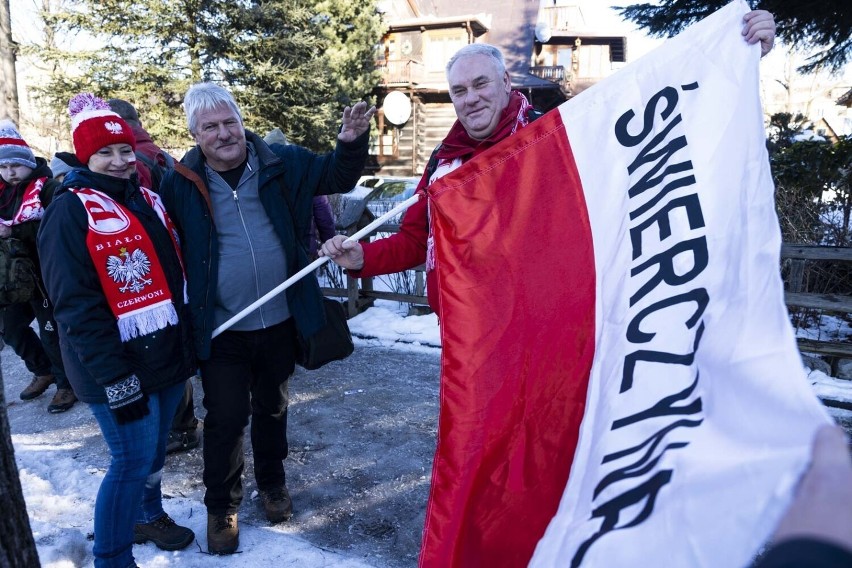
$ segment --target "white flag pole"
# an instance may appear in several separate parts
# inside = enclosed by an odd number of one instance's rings
[[[296,282],[312,272],[328,261],[330,257],[322,256],[271,290],[215,329],[212,334],[213,339],[232,326],[247,315],[265,303],[291,286]],[[406,210],[420,199],[420,195],[416,194],[411,197],[378,218],[351,236],[347,238],[345,242],[356,241],[366,236],[394,216]]]

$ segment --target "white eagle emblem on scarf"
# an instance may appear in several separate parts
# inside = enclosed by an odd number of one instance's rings
[[[129,254],[126,248],[122,247],[119,256],[112,255],[107,258],[107,273],[116,283],[125,282],[124,286],[120,287],[119,291],[123,293],[129,291],[137,293],[144,289],[145,286],[152,284],[152,279],[148,278],[143,278],[150,272],[151,264],[149,258],[141,249],[136,249]]]

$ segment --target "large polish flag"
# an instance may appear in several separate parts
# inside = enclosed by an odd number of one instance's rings
[[[420,563],[423,567],[588,566],[740,567],[746,565],[774,528],[805,465],[814,431],[829,419],[807,383],[786,312],[779,272],[780,233],[775,212],[758,88],[759,47],[746,45],[741,35],[746,4],[737,0],[610,78],[583,93],[435,183],[429,190],[441,306],[442,360],[439,429]]]

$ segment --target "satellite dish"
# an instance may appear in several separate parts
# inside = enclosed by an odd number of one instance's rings
[[[547,22],[543,21],[539,21],[535,27],[535,38],[541,43],[547,43],[552,36],[552,31],[550,26]]]
[[[405,124],[411,116],[412,106],[409,97],[400,91],[393,91],[386,96],[383,103],[384,114],[386,119],[393,124],[397,126],[401,126]]]

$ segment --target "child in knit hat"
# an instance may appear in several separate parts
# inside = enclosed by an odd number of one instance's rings
[[[57,152],[54,156],[50,163],[50,168],[56,181],[62,182],[66,174],[67,174],[75,168],[85,167],[80,163],[75,154],[68,152]]]
[[[7,120],[0,122],[0,238],[14,238],[20,240],[36,268],[36,278],[41,279],[36,243],[36,236],[45,205],[58,185],[52,178],[52,174],[43,158],[36,158],[13,123]],[[65,374],[61,356],[52,305],[43,294],[43,286],[38,285],[31,300],[6,306],[2,316],[4,325],[3,338],[24,361],[27,368],[33,375],[32,381],[20,394],[21,400],[31,400],[43,394],[51,384],[56,384],[58,390],[46,409],[51,413],[64,412],[71,408],[77,400]],[[34,314],[38,321],[40,332],[37,336],[30,326]]]

